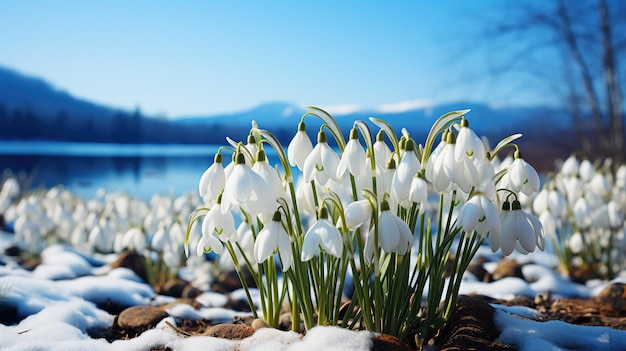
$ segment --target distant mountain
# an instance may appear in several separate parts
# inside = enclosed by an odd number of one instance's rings
[[[96,104],[76,98],[41,79],[25,76],[6,68],[0,67],[0,140],[18,139],[25,140],[35,139],[52,140],[131,143],[223,144],[227,135],[235,140],[245,140],[254,119],[261,128],[269,130],[286,145],[294,134],[298,123],[307,109],[287,102],[276,102],[264,104],[249,110],[236,113],[202,116],[190,116],[171,119],[156,118],[142,115],[140,111],[126,111]],[[471,109],[467,117],[471,126],[480,135],[486,135],[493,143],[513,133],[524,133],[525,137],[519,141],[531,148],[552,138],[551,145],[557,145],[555,152],[562,158],[575,147],[573,140],[566,138],[554,138],[556,133],[572,129],[568,114],[555,108],[538,106],[532,107],[510,107],[494,108],[483,104],[468,102],[450,104],[412,109],[400,112],[359,111],[334,116],[346,136],[356,119],[368,122],[371,116],[386,120],[400,133],[400,128],[405,127],[414,139],[420,142],[424,140],[433,122],[440,116],[452,110]],[[313,117],[305,119],[309,133],[314,139],[321,122]],[[548,148],[540,147],[536,153],[545,153]]]

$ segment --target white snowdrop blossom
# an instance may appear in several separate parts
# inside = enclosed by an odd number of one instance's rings
[[[538,215],[546,211],[548,211],[556,217],[562,217],[566,215],[568,210],[567,201],[558,188],[557,188],[552,184],[543,187],[537,194],[533,200],[532,207],[534,213]]]
[[[406,149],[393,175],[391,186],[392,195],[395,197],[396,201],[401,202],[408,199],[410,187],[414,177],[420,169],[421,165],[414,150],[415,146],[413,140],[408,140],[406,144]]]
[[[301,259],[303,262],[308,261],[319,254],[320,248],[339,259],[341,257],[343,250],[343,241],[340,231],[328,220],[328,213],[325,206],[321,208],[319,218],[307,231],[304,238],[301,255]]]
[[[238,152],[236,159],[236,163],[229,177],[227,177],[223,193],[221,210],[225,213],[238,206],[254,217],[262,212],[270,214],[274,212],[276,205],[276,200],[271,188],[262,177],[253,171],[245,162],[244,156]]]
[[[574,221],[577,226],[582,229],[588,228],[591,224],[592,220],[591,215],[591,209],[585,197],[579,197],[574,204],[573,209],[573,213]]]
[[[304,166],[304,162],[313,149],[312,143],[306,132],[306,126],[304,122],[300,122],[298,126],[298,130],[290,142],[288,146],[287,151],[288,160],[291,166],[296,166],[302,171]]]
[[[377,133],[376,142],[373,144],[374,154],[377,166],[383,169],[386,169],[392,154],[391,150],[385,141],[384,134],[382,130]]]
[[[366,240],[364,256],[366,262],[371,263],[374,255],[376,230],[378,230],[378,245],[385,253],[395,253],[403,255],[407,253],[410,249],[413,241],[413,234],[405,222],[393,213],[390,210],[388,202],[385,199],[381,204],[381,211],[378,218],[378,227],[371,228]]]
[[[360,143],[358,137],[357,129],[353,127],[350,134],[350,138],[345,147],[341,156],[337,169],[336,179],[341,179],[348,172],[358,178],[364,173],[366,164],[366,154],[364,148]]]
[[[257,262],[261,263],[271,257],[274,253],[278,251],[282,262],[282,269],[285,273],[291,266],[293,261],[290,238],[289,237],[281,222],[281,215],[279,211],[276,211],[271,222],[260,231],[254,244],[254,257]]]
[[[544,211],[544,212],[540,214],[538,219],[541,223],[544,230],[544,234],[547,235],[551,236],[552,238],[557,239],[557,222],[554,216],[548,211]]]
[[[595,168],[593,165],[588,159],[584,159],[580,164],[578,173],[580,177],[583,182],[587,182],[592,178],[596,171],[595,172]]]
[[[516,193],[520,192],[526,195],[531,195],[539,190],[540,183],[540,179],[535,169],[523,159],[521,152],[517,151],[515,153],[515,159],[509,167],[507,172],[503,178],[504,184],[511,190]]]
[[[431,180],[436,191],[441,192],[447,191],[453,183],[459,187],[464,193],[469,194],[472,188],[479,184],[478,172],[475,165],[467,156],[463,155],[458,160],[455,155],[456,143],[454,134],[449,131],[445,131],[442,141],[430,156],[426,170],[427,179]]]
[[[214,158],[214,163],[203,172],[199,184],[199,192],[200,196],[207,199],[212,205],[219,195],[220,195],[224,188],[226,179],[223,164],[222,165],[223,156],[218,152]]]
[[[209,252],[213,251],[218,255],[222,255],[224,251],[224,246],[220,239],[213,233],[206,235],[203,233],[198,242],[197,248],[196,252],[198,256],[202,256],[205,252]]]
[[[276,169],[271,167],[267,159],[265,151],[263,149],[259,149],[257,153],[257,157],[256,161],[252,167],[253,171],[262,177],[271,189],[276,199],[286,197],[282,181]]]
[[[408,200],[419,205],[419,209],[418,214],[424,214],[425,210],[427,206],[428,194],[428,184],[422,177],[420,173],[417,173],[413,178],[409,191],[408,196]],[[403,207],[408,207],[407,205]]]
[[[580,164],[578,160],[574,155],[570,155],[563,163],[561,167],[561,174],[565,175],[566,176],[577,176],[579,171]]]
[[[482,141],[473,130],[469,128],[469,124],[465,118],[462,118],[461,122],[461,126],[456,139],[455,156],[456,160],[460,161],[463,157],[467,157],[471,159],[485,159],[485,147]]]
[[[498,210],[495,206],[487,197],[480,193],[478,193],[470,197],[470,199],[463,204],[458,214],[458,219],[461,223],[458,223],[465,232],[470,233],[476,231],[479,235],[484,236],[491,232],[497,237],[500,233],[501,223],[500,223]]]
[[[134,227],[126,231],[122,237],[122,249],[128,249],[133,250],[139,252],[144,252],[148,246],[147,237],[142,231],[139,227]]]
[[[326,135],[322,130],[318,134],[318,142],[306,159],[303,166],[303,178],[305,182],[309,182],[314,179],[322,185],[326,183],[331,178],[338,180],[337,173],[338,165],[340,161],[338,156],[328,144]]]
[[[220,198],[218,197],[217,204],[210,209],[203,219],[202,224],[202,234],[206,242],[210,241],[206,237],[212,234],[217,234],[221,240],[225,242],[231,239],[236,232],[234,223],[234,219],[231,212],[222,210],[223,205],[220,202]]]
[[[369,200],[359,200],[351,203],[346,207],[345,212],[346,225],[350,230],[354,230],[359,227],[371,218],[372,212],[373,210]]]
[[[511,210],[507,211],[503,208],[504,212],[499,236],[490,237],[490,243],[492,251],[496,252],[499,248],[506,257],[512,253],[518,242],[522,250],[517,250],[523,253],[533,252],[537,246],[542,250],[545,246],[543,228],[539,220],[521,209],[521,205],[518,200],[514,200],[511,205]]]

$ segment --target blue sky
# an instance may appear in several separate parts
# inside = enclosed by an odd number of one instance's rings
[[[540,95],[516,93],[518,82],[483,77],[489,53],[477,51],[467,55],[461,50],[474,40],[480,27],[479,19],[507,3],[501,0],[385,1],[121,1],[41,0],[19,1],[0,0],[0,65],[44,79],[75,96],[115,107],[130,109],[140,107],[145,114],[171,117],[241,111],[266,102],[279,101],[324,107],[336,113],[353,109],[385,110],[456,101],[486,102],[493,105],[545,103]]]

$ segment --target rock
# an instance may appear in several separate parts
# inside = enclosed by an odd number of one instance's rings
[[[492,280],[497,280],[501,279],[505,277],[516,277],[524,279],[523,272],[522,274],[521,266],[514,260],[507,258],[502,258],[492,273]]]
[[[626,285],[621,283],[613,283],[604,288],[596,298],[596,300],[602,313],[606,316],[615,317],[623,317],[626,313]]]
[[[123,251],[113,263],[111,263],[111,268],[117,268],[122,267],[127,268],[131,270],[137,274],[144,282],[148,283],[147,275],[144,264],[145,258],[133,251]]]
[[[394,336],[386,334],[380,334],[372,338],[372,344],[371,351],[411,351],[412,349],[409,345]]]
[[[227,339],[234,340],[240,340],[250,336],[254,333],[255,329],[250,326],[243,324],[218,324],[206,330],[202,335]]]
[[[121,329],[125,334],[133,336],[141,334],[144,331],[152,328],[162,320],[170,315],[159,307],[151,306],[133,306],[125,309],[119,314],[114,322],[114,329]]]
[[[159,294],[167,296],[176,297],[178,298],[183,297],[183,292],[185,288],[190,284],[182,279],[175,279],[173,280],[168,280],[159,290]]]
[[[225,293],[229,293],[238,289],[242,288],[242,284],[236,271],[232,270],[233,271],[224,272],[220,273],[213,284],[211,286],[211,290],[215,292]],[[250,272],[247,268],[243,268],[243,274],[247,284],[251,288],[257,286]]]
[[[507,350],[515,350],[509,346],[496,341],[500,332],[497,328],[493,319],[495,309],[488,303],[478,298],[474,298],[466,296],[459,296],[452,316],[448,321],[436,339],[434,343],[440,346],[438,350],[454,351],[459,350],[490,350],[494,351]]]
[[[188,284],[183,289],[181,297],[186,298],[195,298],[202,294],[202,290],[199,289],[195,287],[190,284]]]
[[[470,262],[466,270],[471,273],[475,276],[477,280],[484,282],[489,282],[490,276],[486,270],[483,265],[489,261],[483,256],[478,256]]]
[[[268,328],[270,327],[264,320],[257,318],[252,321],[251,326],[254,330],[257,330],[263,328]]]

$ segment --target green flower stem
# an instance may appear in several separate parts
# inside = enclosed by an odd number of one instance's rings
[[[308,112],[303,115],[301,119],[302,120],[309,115],[315,116],[322,120],[329,130],[333,136],[336,141],[341,152],[345,149],[346,142],[344,138],[340,128],[333,117],[327,112],[322,109],[316,107],[310,106],[306,106],[316,112]]]
[[[235,268],[237,274],[244,289],[248,303],[251,308],[254,318],[258,318],[258,317],[254,303],[250,294],[248,285],[246,280],[240,268],[238,260],[232,245],[230,241],[226,241],[226,246],[233,261]],[[257,286],[261,286],[257,280],[255,279]],[[263,298],[262,301],[263,303]]]
[[[424,146],[424,150],[422,155],[421,164],[424,165],[426,164],[431,153],[436,137],[446,129],[447,129],[450,124],[458,120],[470,111],[469,109],[467,110],[461,110],[453,111],[449,112],[438,118],[431,128],[428,135]]]

